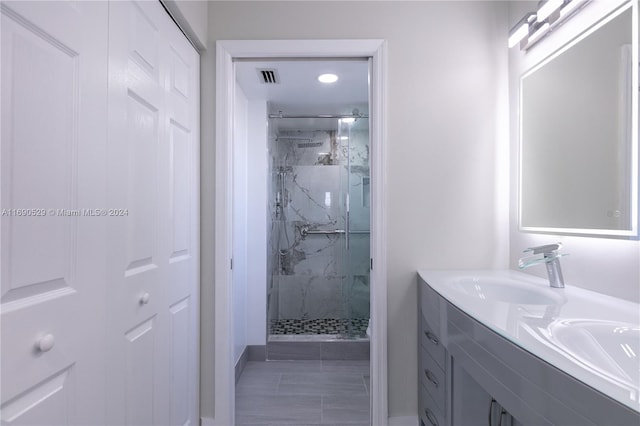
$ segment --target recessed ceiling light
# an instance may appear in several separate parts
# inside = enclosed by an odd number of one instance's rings
[[[329,74],[323,74],[319,76],[318,77],[318,81],[322,82],[323,83],[327,83],[327,84],[336,82],[338,80],[338,76],[337,75],[328,73]]]

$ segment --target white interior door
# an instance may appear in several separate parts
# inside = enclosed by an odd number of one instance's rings
[[[90,215],[82,209],[105,208],[105,183],[107,67],[107,4],[103,2],[3,2],[1,6],[1,117],[2,121],[1,162],[1,319],[2,348],[1,371],[1,417],[3,425],[103,424],[105,420],[104,390],[105,298],[106,282],[105,221]]]
[[[125,209],[124,216],[110,218],[109,232],[110,278],[109,311],[112,315],[109,340],[108,419],[111,424],[134,425],[176,425],[195,424],[197,419],[198,355],[198,202],[198,83],[199,67],[198,56],[158,2],[114,2],[110,4],[109,87],[109,206]]]

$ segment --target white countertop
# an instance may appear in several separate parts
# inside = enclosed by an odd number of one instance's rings
[[[533,354],[579,380],[640,413],[640,305],[635,303],[586,290],[568,284],[562,289],[551,288],[547,280],[512,270],[419,270],[419,276],[432,288],[448,301],[489,328]]]

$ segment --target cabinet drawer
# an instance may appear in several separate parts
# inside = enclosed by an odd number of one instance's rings
[[[419,375],[420,381],[429,394],[433,399],[442,412],[446,410],[446,382],[444,370],[438,366],[436,362],[426,352],[422,351]]]
[[[419,415],[422,422],[425,426],[447,426],[446,418],[443,410],[437,407],[437,406],[421,383],[419,386]]]
[[[427,323],[422,317],[421,329],[420,333],[422,346],[438,364],[441,369],[445,370],[446,351],[440,339],[434,331],[430,328],[429,328]]]

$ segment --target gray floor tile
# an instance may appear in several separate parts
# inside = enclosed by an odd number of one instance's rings
[[[323,424],[352,423],[365,423],[369,421],[369,396],[365,395],[361,396],[357,395],[344,395],[340,396],[322,396],[322,420]]]
[[[236,385],[236,395],[272,395],[276,393],[281,376],[281,373],[253,373],[249,372],[247,375],[243,373]]]
[[[364,385],[362,374],[351,374],[336,372],[325,372],[323,373],[283,373],[278,388],[278,394],[301,395],[366,395],[366,389]]]
[[[301,395],[240,395],[236,397],[236,425],[257,424],[281,424],[298,425],[308,423],[321,423],[321,397],[317,396]]]
[[[254,374],[258,373],[274,374],[296,372],[322,372],[322,361],[318,360],[306,360],[304,361],[275,361],[255,362],[249,361],[245,367],[243,374]]]
[[[248,362],[236,386],[236,426],[363,426],[368,425],[369,412],[368,379],[369,373],[368,362],[358,361],[271,361],[267,362]]]
[[[370,373],[370,364],[369,360],[322,360],[322,371],[331,372],[341,372],[358,374],[369,375]]]

